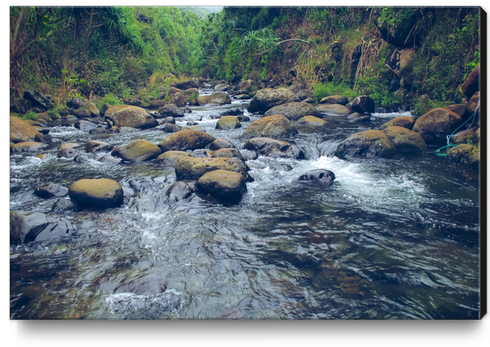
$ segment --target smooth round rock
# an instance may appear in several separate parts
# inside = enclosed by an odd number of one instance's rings
[[[79,204],[84,206],[105,207],[113,207],[120,206],[123,202],[124,195],[123,190],[120,184],[114,180],[102,178],[103,179],[82,179],[72,184],[69,189],[69,195],[72,200]]]

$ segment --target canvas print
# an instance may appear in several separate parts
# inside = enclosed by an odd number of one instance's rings
[[[479,99],[485,73],[480,67],[486,15],[481,7],[374,7],[113,6],[105,7],[43,6],[11,6],[10,11],[10,320],[160,320],[216,319],[231,320],[479,320],[486,312],[486,280],[481,268],[486,257],[482,178],[485,168],[485,99]]]

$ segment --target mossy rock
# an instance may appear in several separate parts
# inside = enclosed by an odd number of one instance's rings
[[[150,160],[155,158],[159,156],[162,152],[160,148],[156,145],[148,141],[142,139],[138,139],[131,142],[126,146],[120,147],[111,152],[111,156],[119,157],[126,161],[134,162],[138,162]]]
[[[169,151],[171,150],[182,151],[200,149],[204,148],[216,139],[211,135],[202,131],[198,131],[189,129],[185,129],[174,133],[165,139],[158,145],[163,152]]]
[[[224,116],[219,119],[216,125],[216,129],[226,130],[240,128],[241,124],[237,117],[233,116]]]
[[[472,165],[473,169],[478,170],[480,165],[480,152],[479,148],[468,144],[461,144],[451,148],[447,153],[447,158],[453,161],[457,162]]]
[[[244,149],[254,151],[261,155],[277,158],[305,159],[305,155],[303,151],[297,146],[289,142],[266,137],[258,137],[249,140],[244,146]]]
[[[16,143],[30,141],[34,141],[36,134],[40,134],[37,128],[31,125],[25,121],[19,118],[10,115],[10,141]]]
[[[443,108],[437,108],[430,111],[417,119],[412,129],[414,131],[420,134],[428,146],[429,145],[444,145],[446,142],[446,135],[450,135],[461,124],[462,120],[461,116],[453,112]]]
[[[192,153],[183,151],[171,151],[173,150],[162,153],[158,156],[155,161],[159,163],[164,165],[166,167],[175,167],[177,159],[180,157],[192,157],[193,155]]]
[[[333,96],[328,96],[323,98],[320,100],[320,104],[334,104],[347,105],[349,101],[348,100],[345,96],[341,95],[331,95]]]
[[[200,190],[211,195],[221,201],[232,203],[237,203],[242,197],[247,190],[245,180],[243,175],[236,172],[225,170],[217,170],[208,172],[203,175],[197,180],[196,187]]]
[[[279,115],[283,115],[291,121],[295,121],[301,118],[306,116],[310,116],[321,117],[321,112],[316,109],[313,105],[305,103],[297,102],[293,102],[285,104],[276,106],[272,108],[265,112],[264,116]]]
[[[470,129],[462,130],[450,137],[450,142],[454,144],[462,144],[479,143],[479,132],[477,135],[477,130],[476,128],[472,128]]]
[[[248,110],[250,112],[265,112],[274,107],[275,106],[292,102],[298,102],[299,100],[298,96],[293,92],[285,88],[279,88],[275,89],[271,88],[266,88],[257,91],[253,97],[249,105]]]
[[[103,179],[81,179],[72,184],[69,189],[69,195],[72,200],[80,205],[84,206],[103,207],[101,208],[119,206],[123,203],[124,195],[123,190],[120,184],[114,180],[102,178]]]
[[[224,92],[218,92],[210,95],[202,96],[197,98],[197,103],[201,106],[209,104],[215,104],[220,105],[227,104],[231,104],[231,100],[228,94]]]
[[[237,172],[243,175],[246,180],[252,180],[248,174],[245,166],[241,161],[231,158],[206,158],[184,157],[177,157],[175,168],[175,172],[178,180],[193,179],[198,179],[207,172],[218,170],[227,170]]]
[[[258,137],[281,138],[289,137],[293,135],[297,134],[297,130],[291,122],[285,116],[281,115],[270,115],[272,116],[267,116],[253,122],[248,126],[243,135],[243,137],[248,138]]]
[[[425,151],[427,147],[421,135],[401,126],[392,126],[387,128],[383,131],[392,141],[398,153],[415,153]]]
[[[105,112],[105,116],[109,118],[114,124],[116,126],[120,128],[125,127],[142,128],[140,129],[155,127],[158,123],[146,110],[140,107],[128,105],[115,105],[117,106],[112,106]]]
[[[368,130],[366,131],[354,134],[339,144],[333,154],[341,159],[358,158],[390,158],[397,152],[392,141],[386,134],[379,130]]]
[[[386,123],[385,123],[381,126],[381,130],[383,130],[389,127],[396,126],[403,127],[411,131],[415,122],[415,121],[413,117],[404,116],[400,116],[393,119]]]
[[[352,113],[352,109],[346,106],[338,104],[321,104],[317,106],[317,110],[318,110],[322,113],[338,115],[348,115]]]
[[[48,147],[48,145],[40,142],[27,141],[25,142],[21,142],[17,143],[12,146],[11,147],[11,151],[12,153],[31,152],[35,152],[47,147]]]

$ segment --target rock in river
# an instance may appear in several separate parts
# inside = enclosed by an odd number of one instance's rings
[[[272,89],[274,88],[265,88],[257,91],[250,103],[248,110],[250,112],[265,112],[274,107],[275,106],[292,102],[298,102],[299,100],[298,96],[292,91],[288,89],[284,88]]]
[[[120,127],[126,127],[141,128],[141,129],[154,127],[158,125],[158,122],[144,109],[140,107],[128,105],[115,105],[117,106],[112,106],[105,112],[105,116],[109,118],[113,122],[115,126]]]
[[[277,158],[305,159],[304,152],[298,147],[290,142],[278,140],[270,138],[264,137],[258,137],[250,140],[244,145],[244,149],[255,151],[261,155]]]
[[[217,123],[216,125],[216,129],[220,129],[225,130],[231,129],[240,128],[241,126],[240,122],[237,117],[233,116],[223,116],[225,117],[220,118]]]
[[[219,200],[227,202],[235,203],[239,201],[247,190],[245,180],[242,174],[236,172],[225,170],[214,170],[216,171],[207,172],[199,178],[196,184],[196,188],[211,195]]]
[[[444,145],[446,142],[446,135],[449,135],[461,124],[462,120],[461,116],[453,112],[443,108],[437,108],[430,111],[417,119],[412,130],[420,134],[428,146],[429,145]]]
[[[204,148],[215,140],[213,136],[207,133],[200,131],[186,129],[174,133],[165,139],[158,145],[163,152],[172,150],[181,151],[192,150]]]
[[[138,139],[129,143],[128,145],[117,148],[111,153],[112,156],[119,157],[126,161],[139,162],[153,159],[159,156],[162,152],[160,148],[156,145],[148,141],[142,139]]]
[[[245,164],[239,160],[231,158],[206,158],[184,157],[179,157],[176,162],[175,171],[178,180],[193,179],[198,179],[207,172],[218,170],[225,170],[237,172],[243,175],[246,181],[253,181],[253,179],[248,175]]]
[[[298,178],[299,181],[306,182],[311,184],[311,183],[322,186],[328,186],[332,184],[335,179],[335,174],[331,171],[324,169],[316,169],[318,170],[313,170],[306,173],[302,175]]]
[[[370,130],[354,134],[339,144],[335,150],[334,155],[341,159],[356,158],[388,158],[393,156],[396,152],[395,147],[391,139],[386,134],[379,130]]]
[[[69,189],[69,195],[71,199],[82,206],[104,207],[113,207],[121,205],[123,202],[124,195],[123,190],[120,184],[114,180],[102,178],[103,179],[81,179],[72,184]]]
[[[295,121],[303,117],[308,116],[321,117],[321,112],[312,105],[306,103],[296,102],[292,102],[290,103],[276,106],[272,108],[265,112],[264,116],[281,115],[285,116],[287,118],[292,121]]]
[[[283,138],[291,136],[298,133],[297,129],[294,126],[285,116],[281,115],[270,115],[272,116],[267,116],[253,122],[248,126],[243,135],[244,138],[260,137],[279,138]]]
[[[40,134],[37,128],[31,125],[25,121],[17,117],[10,116],[10,141],[16,143],[20,142],[33,141],[38,133]]]
[[[415,153],[425,151],[427,147],[423,138],[417,133],[403,127],[397,126],[392,126],[387,128],[383,131],[392,141],[398,153]]]

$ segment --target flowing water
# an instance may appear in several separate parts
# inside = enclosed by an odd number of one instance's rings
[[[375,128],[395,117],[409,113],[373,114],[371,125],[361,126],[351,123],[344,117],[327,116],[328,127],[323,132],[302,132],[293,141],[306,152],[307,160],[275,159],[263,157],[247,162],[255,182],[247,183],[248,191],[238,205],[222,206],[195,194],[174,204],[161,202],[162,193],[175,179],[175,173],[152,161],[135,164],[117,164],[93,160],[83,163],[57,157],[57,149],[48,150],[43,161],[32,154],[12,155],[10,165],[10,210],[36,211],[52,215],[51,208],[56,199],[44,200],[33,195],[35,187],[50,181],[67,186],[81,178],[110,178],[120,182],[125,192],[125,202],[121,207],[102,210],[73,209],[58,214],[77,225],[78,231],[69,238],[30,243],[10,248],[10,319],[382,319],[477,319],[480,308],[479,180],[476,172],[428,152],[418,156],[392,159],[345,161],[331,155],[336,145],[353,133]],[[240,136],[249,124],[260,116],[250,115],[250,122],[242,122],[242,128],[231,130],[215,130],[215,115],[231,107],[245,107],[244,102],[234,101],[232,105],[195,107],[176,123],[183,125],[192,120],[213,136],[227,138],[240,148],[245,142]],[[157,144],[170,134],[154,129],[114,135],[90,135],[72,127],[53,127],[50,134],[66,142],[84,143],[89,139],[99,139],[120,146],[140,137]],[[307,186],[297,180],[302,173],[323,167],[334,172],[337,179],[330,188]]]

